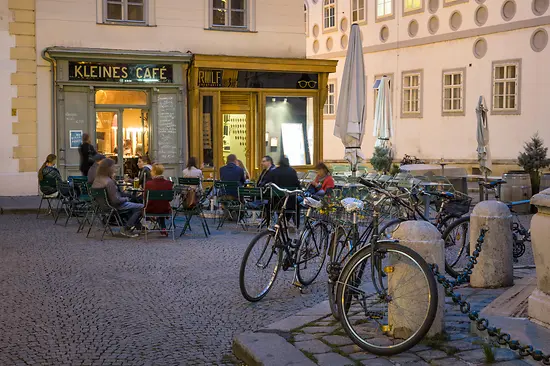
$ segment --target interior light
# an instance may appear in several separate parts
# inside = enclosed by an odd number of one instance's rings
[[[272,98],[272,102],[276,102],[276,98]]]
[[[287,103],[288,101],[288,99],[286,98],[284,98],[284,102]]]

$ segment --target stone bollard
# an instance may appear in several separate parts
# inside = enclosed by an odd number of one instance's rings
[[[423,221],[407,221],[400,224],[393,234],[393,239],[398,239],[401,245],[408,247],[415,251],[430,264],[438,264],[440,271],[444,271],[444,242],[441,237],[441,234],[431,223]],[[414,317],[414,312],[418,311],[419,313],[417,318],[419,322],[424,319],[425,309],[420,309],[411,304],[405,304],[398,306],[406,310],[407,316],[398,310],[398,307],[389,306],[389,323],[393,325],[395,329],[407,328],[407,326]],[[444,332],[445,293],[442,286],[437,283],[438,293],[438,304],[437,315],[427,336],[431,337]],[[395,267],[393,272],[389,274],[388,282],[388,286],[391,292],[392,286],[398,285],[406,271],[412,270],[405,263],[401,262],[396,257]],[[408,293],[416,293],[421,294],[427,291],[425,282],[412,283],[405,288],[398,286]],[[399,299],[399,294],[394,291],[392,294],[394,298]],[[414,324],[414,329],[418,329],[419,324]]]
[[[535,260],[537,280],[537,287],[529,298],[528,311],[529,317],[543,323],[545,326],[550,327],[550,228],[550,189],[547,189],[531,198],[531,203],[537,207],[538,213],[532,218],[531,225],[531,236],[533,251],[533,255]]]
[[[489,230],[485,237],[481,252],[470,279],[470,286],[476,288],[496,288],[513,286],[513,241],[511,229],[511,224],[512,216],[509,209],[504,203],[497,201],[483,201],[476,205],[471,215],[470,224],[470,255],[474,252],[480,233],[482,227],[487,227]]]

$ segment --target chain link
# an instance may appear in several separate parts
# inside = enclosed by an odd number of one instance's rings
[[[512,350],[518,352],[521,357],[531,356],[536,361],[542,362],[545,365],[550,365],[550,355],[545,354],[539,350],[534,350],[533,346],[529,345],[525,345],[516,340],[511,339],[511,335],[489,325],[489,321],[479,315],[478,311],[471,310],[471,305],[467,301],[463,300],[461,295],[453,291],[458,286],[469,282],[474,266],[478,263],[477,259],[480,255],[488,228],[483,227],[477,240],[476,246],[471,256],[468,256],[468,263],[460,275],[458,275],[456,280],[449,280],[439,272],[439,268],[437,264],[431,264],[430,266],[437,281],[444,287],[446,296],[451,297],[453,303],[459,306],[462,313],[468,316],[469,319],[476,324],[476,328],[480,331],[487,331],[488,335],[497,339],[498,344],[506,346]]]

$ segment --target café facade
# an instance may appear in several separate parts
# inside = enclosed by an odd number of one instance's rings
[[[322,159],[323,143],[323,107],[326,96],[328,75],[336,70],[336,61],[304,59],[267,58],[232,56],[196,55],[177,52],[158,52],[53,47],[45,49],[42,56],[52,63],[52,108],[55,119],[52,144],[57,147],[58,166],[64,176],[79,175],[79,147],[84,133],[88,133],[99,152],[117,161],[119,175],[134,176],[137,172],[137,156],[149,155],[153,161],[165,164],[167,176],[179,177],[189,156],[194,156],[203,164],[206,177],[216,177],[229,154],[235,154],[245,165],[252,176],[259,175],[262,155],[271,155],[276,162],[285,154],[296,169],[309,169]]]

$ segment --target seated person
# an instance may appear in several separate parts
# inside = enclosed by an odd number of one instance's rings
[[[290,165],[289,159],[284,155],[279,162],[279,166],[268,174],[266,178],[266,183],[275,183],[279,188],[295,189],[300,187],[300,183],[296,172]],[[296,207],[296,196],[291,196],[287,202],[286,208],[290,210]],[[296,227],[299,227],[299,212],[297,212],[296,217],[291,213],[287,213],[287,219],[293,218],[295,221]],[[271,203],[273,207],[277,207],[280,202],[280,198],[275,198],[273,203]],[[297,210],[301,209],[298,204]]]
[[[330,171],[326,165],[322,161],[316,165],[315,169],[317,173],[317,175],[313,182],[309,184],[307,191],[315,198],[319,199],[323,197],[327,194],[331,193],[335,186],[334,180],[330,174]]]
[[[188,160],[187,166],[186,167],[182,172],[184,178],[197,178],[201,180],[202,182],[203,177],[203,173],[201,169],[199,169],[197,165],[197,161],[195,157],[190,157]]]
[[[99,154],[97,154],[93,157],[94,163],[90,168],[88,172],[88,182],[90,185],[93,184],[94,179],[95,179],[98,167],[102,160],[106,159],[105,155]]]
[[[113,178],[116,172],[114,160],[110,159],[105,159],[99,164],[92,188],[106,189],[107,193],[107,197],[111,206],[113,206],[121,215],[129,212],[129,217],[121,231],[121,235],[128,237],[137,237],[138,235],[133,231],[139,226],[139,222],[142,216],[143,204],[129,202],[128,198],[120,195],[115,182]]]
[[[144,197],[147,198],[147,191],[170,191],[173,187],[173,183],[164,177],[164,166],[157,163],[152,166],[151,174],[152,172],[152,179],[146,183]],[[148,214],[162,214],[171,213],[171,206],[170,201],[151,201],[146,203],[145,209]],[[157,218],[161,231],[161,235],[167,236],[166,225],[164,216]]]
[[[144,188],[147,182],[148,181],[152,179],[151,172],[152,167],[150,158],[147,156],[142,156],[138,158],[138,162],[137,164],[139,169],[140,169],[138,177],[140,183],[139,183],[141,188]]]
[[[243,169],[245,178],[245,182],[249,181],[250,180],[250,176],[243,162],[239,159],[237,159],[236,165],[239,167]]]
[[[41,183],[40,189],[43,195],[52,195],[58,192],[57,185],[58,182],[64,182],[59,171],[55,165],[57,156],[54,154],[49,154],[41,167],[38,172],[39,183]],[[64,194],[68,194],[68,192],[63,192]]]
[[[243,186],[245,182],[245,173],[243,169],[237,165],[237,158],[234,154],[230,154],[227,158],[227,163],[224,167],[220,168],[220,177],[222,181],[234,182],[238,182],[238,186]],[[225,194],[232,197],[236,199],[238,194],[236,189],[228,189]]]
[[[272,157],[271,157],[267,155],[262,158],[262,162],[261,162],[263,169],[258,179],[257,186],[260,187],[264,187],[267,182],[267,177],[276,167],[274,164]]]

